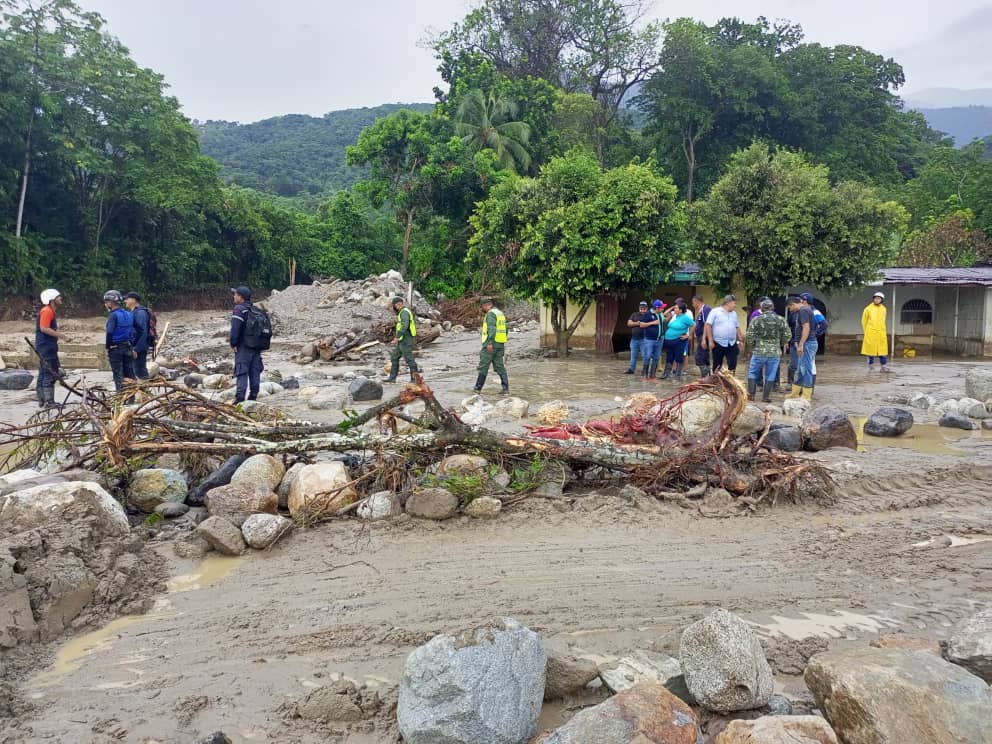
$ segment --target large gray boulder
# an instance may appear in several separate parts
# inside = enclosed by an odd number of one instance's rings
[[[206,541],[215,550],[223,555],[236,556],[243,554],[248,549],[240,529],[228,520],[219,516],[211,516],[197,526],[196,533]]]
[[[542,744],[695,744],[702,741],[695,714],[687,704],[656,683],[642,682],[627,690],[616,695],[597,705],[580,711],[561,727],[537,740]]]
[[[929,653],[896,649],[857,648],[840,651],[829,651],[812,657],[806,669],[804,677],[820,708],[843,744],[966,744],[992,742],[992,691],[986,683],[964,669]]]
[[[358,402],[365,401],[380,400],[383,396],[383,384],[360,375],[350,382],[348,389],[348,393],[354,401]]]
[[[30,386],[34,378],[30,372],[20,369],[7,369],[0,371],[0,390],[25,390]]]
[[[164,468],[140,469],[133,473],[128,490],[128,501],[146,514],[150,514],[154,512],[157,506],[165,502],[184,503],[188,494],[188,484],[185,476],[180,471]]]
[[[710,394],[703,394],[690,399],[683,404],[681,410],[681,417],[675,422],[675,426],[681,429],[686,436],[698,436],[710,430],[725,412],[725,405],[722,399]]]
[[[958,412],[963,414],[973,419],[984,420],[992,417],[992,413],[989,412],[985,402],[965,397],[958,400]]]
[[[546,701],[559,699],[582,690],[599,675],[596,664],[590,660],[577,658],[566,649],[557,647],[546,647],[547,657],[546,677],[544,695]]]
[[[856,432],[847,414],[836,406],[826,405],[815,408],[804,417],[802,429],[805,450],[816,452],[836,447],[843,447],[857,450],[858,445]]]
[[[771,426],[764,443],[771,448],[788,452],[793,452],[801,450],[802,446],[802,435],[799,427],[792,425],[781,423],[776,423]]]
[[[640,650],[628,656],[600,667],[599,675],[608,688],[615,693],[623,691],[643,682],[650,682],[660,684],[688,704],[695,704],[694,700],[686,685],[685,678],[679,660],[663,654]]]
[[[436,487],[417,489],[408,497],[406,504],[406,512],[411,516],[424,519],[441,520],[452,518],[458,512],[459,500],[455,495],[445,489]]]
[[[949,661],[963,667],[988,683],[992,685],[992,606],[963,621],[957,628],[949,640],[941,644],[943,656]]]
[[[759,640],[749,625],[733,613],[721,608],[688,627],[683,634],[680,646],[680,660],[688,689],[700,706],[713,711],[727,712],[760,708],[768,703],[774,690],[772,673]]]
[[[752,720],[733,720],[728,726],[716,739],[716,744],[837,744],[838,740],[836,735],[824,719],[817,716],[786,716],[767,716]]]
[[[241,526],[242,535],[249,546],[255,549],[262,550],[266,549],[276,542],[279,538],[291,531],[294,526],[293,521],[274,514],[252,514],[246,518]]]
[[[978,365],[970,369],[966,374],[965,380],[966,384],[966,393],[969,398],[984,402],[992,399],[992,369],[985,365]]]
[[[285,468],[280,460],[270,455],[260,454],[247,458],[238,468],[229,481],[233,484],[249,484],[255,486],[263,487],[268,491],[275,492],[282,480],[285,473]]]
[[[466,633],[457,638],[441,634],[413,651],[407,659],[400,686],[397,716],[400,731],[408,744],[526,744],[535,734],[543,700],[547,659],[544,644],[536,634],[512,619],[505,619],[493,626]]]
[[[124,510],[118,502],[98,484],[89,482],[65,482],[45,484],[14,492],[0,499],[0,535],[6,536],[41,527],[53,521],[75,522],[81,520],[92,520],[99,523],[101,532],[111,535],[125,536],[130,532],[130,526]]]
[[[967,416],[961,413],[947,412],[940,416],[938,423],[939,427],[952,428],[968,431],[975,430],[976,426]]]
[[[877,410],[866,420],[863,430],[866,435],[881,437],[895,437],[903,434],[910,430],[914,422],[914,417],[910,411],[895,407],[882,407]]]

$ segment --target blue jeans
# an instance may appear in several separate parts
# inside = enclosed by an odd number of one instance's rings
[[[880,355],[878,358],[882,366],[886,365],[888,361],[887,355]],[[868,356],[868,365],[873,367],[875,357],[871,356]]]
[[[630,344],[630,360],[629,369],[631,372],[636,371],[638,356],[642,353],[644,341],[643,339],[636,339],[632,338]],[[645,355],[645,361],[647,361],[647,357]]]
[[[813,382],[815,358],[818,348],[818,342],[812,339],[808,339],[804,345],[803,352],[799,358],[798,363],[796,379],[796,384],[804,388],[813,388]]]
[[[761,385],[765,381],[773,381],[778,372],[780,361],[780,357],[766,357],[752,356],[749,363],[748,378],[759,381]]]
[[[643,371],[645,375],[649,373],[651,363],[658,352],[658,348],[659,342],[655,340],[646,338],[641,341],[641,351],[643,359]]]

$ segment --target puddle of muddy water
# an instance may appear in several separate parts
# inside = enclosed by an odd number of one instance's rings
[[[144,615],[130,615],[119,617],[101,628],[71,639],[61,646],[51,667],[37,674],[32,681],[33,686],[44,688],[52,686],[80,668],[86,658],[95,653],[110,647],[124,629],[141,622],[163,616],[171,605],[169,599],[158,599],[150,612]],[[244,558],[215,555],[206,557],[193,572],[174,577],[167,582],[167,595],[205,588],[231,573],[244,562]],[[125,664],[129,661],[125,659],[119,663]]]
[[[850,631],[858,631],[876,633],[898,626],[898,622],[875,615],[865,615],[844,611],[836,611],[830,614],[800,613],[801,617],[795,618],[773,615],[769,623],[753,623],[761,633],[768,635],[779,635],[795,640],[801,640],[810,636],[832,638],[842,638]]]
[[[989,437],[988,433],[977,430],[970,432],[942,427],[932,424],[917,424],[907,433],[897,437],[878,437],[867,435],[863,431],[867,416],[851,416],[850,418],[857,434],[859,451],[869,451],[880,448],[892,447],[911,450],[928,454],[966,455],[968,450],[953,446],[965,439],[983,439]]]
[[[913,544],[913,547],[923,548],[933,546],[942,546],[943,541],[949,541],[942,547],[958,547],[967,546],[992,541],[992,535],[977,534],[964,536],[949,534],[939,536]]]

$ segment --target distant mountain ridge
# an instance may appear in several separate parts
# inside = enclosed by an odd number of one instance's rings
[[[992,135],[992,106],[968,106],[962,107],[923,109],[919,109],[931,127],[952,137],[957,147],[962,147],[977,139],[984,139]]]
[[[976,106],[992,106],[992,88],[970,89],[946,88],[931,88],[912,93],[904,94],[902,97],[908,108],[923,109],[958,108]]]
[[[320,201],[320,197],[351,186],[364,174],[364,169],[348,167],[345,163],[345,148],[355,143],[361,131],[375,121],[404,108],[424,112],[433,111],[434,103],[395,104],[349,109],[330,112],[321,117],[296,114],[275,117],[248,124],[223,121],[195,121],[194,125],[200,137],[202,152],[221,163],[221,176],[226,182],[285,197],[298,198],[310,204]]]

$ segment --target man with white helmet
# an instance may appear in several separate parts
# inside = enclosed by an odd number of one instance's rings
[[[61,376],[58,352],[58,340],[67,338],[65,334],[59,331],[56,316],[57,307],[62,304],[63,298],[57,289],[51,288],[43,291],[40,296],[42,306],[36,322],[35,347],[39,356],[39,372],[37,380],[36,391],[39,407],[45,408],[56,405],[54,398],[54,387],[56,378]]]

